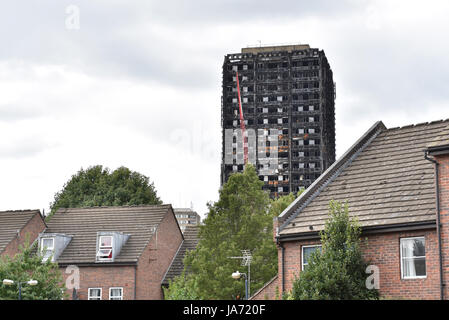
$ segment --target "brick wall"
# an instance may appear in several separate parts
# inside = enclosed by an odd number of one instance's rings
[[[39,213],[36,213],[21,230],[18,237],[16,237],[9,243],[1,254],[2,255],[7,255],[11,257],[15,255],[15,254],[19,252],[19,247],[24,244],[24,243],[28,238],[30,245],[45,228],[45,224]]]
[[[182,241],[182,234],[178,226],[175,216],[171,210],[165,216],[163,220],[160,224],[157,230],[157,235],[153,236],[140,258],[137,270],[137,299],[156,300],[163,299],[163,292],[161,286],[162,279],[171,263]]]
[[[439,281],[438,244],[435,230],[424,230],[426,231],[403,232],[388,233],[364,236],[362,237],[361,246],[364,254],[364,258],[372,264],[379,267],[380,275],[380,293],[382,297],[396,299],[439,299]],[[424,235],[425,239],[427,277],[424,279],[401,279],[400,246],[400,238],[423,236]],[[297,242],[293,241],[283,243],[285,250],[285,291],[291,291],[293,282],[296,277],[300,276],[301,266],[301,251],[302,246],[307,245],[319,244],[319,241],[307,241]],[[280,248],[278,252],[279,262],[279,284],[282,280],[281,255]]]
[[[123,300],[129,300],[134,299],[134,288],[135,266],[91,266],[87,267],[79,267],[80,275],[80,287],[77,291],[80,300],[88,300],[88,288],[102,288],[102,300],[109,300],[109,288],[116,287],[123,287]],[[66,269],[61,267],[60,269],[63,275],[64,283],[70,274],[65,274]],[[72,296],[72,290],[67,290],[70,300]]]
[[[278,276],[277,276],[270,281],[262,288],[251,297],[250,300],[272,300],[281,299],[282,297],[280,293],[280,289],[278,281]]]
[[[442,248],[443,270],[443,280],[446,285],[444,291],[444,299],[449,299],[449,286],[448,288],[449,280],[449,155],[443,155],[439,156],[435,156],[435,158],[439,164],[439,178],[438,180],[440,192],[440,211],[441,233]]]
[[[285,273],[284,276],[282,273],[282,252],[280,247],[278,247],[278,266],[279,287],[282,288],[282,275],[284,278],[284,282],[285,286],[282,291],[287,292],[291,290],[293,282],[299,275],[301,268],[301,250],[302,246],[307,245],[312,245],[319,244],[319,240],[311,240],[309,241],[304,241],[298,242],[294,241],[282,243],[284,250],[284,267],[283,269]]]

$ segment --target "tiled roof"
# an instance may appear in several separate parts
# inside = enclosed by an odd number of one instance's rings
[[[199,242],[199,234],[200,226],[187,226],[183,234],[184,236],[184,240],[179,248],[177,253],[170,266],[162,282],[163,285],[168,285],[170,280],[177,276],[181,274],[184,269],[183,258],[184,260],[185,255],[188,250],[194,250]]]
[[[441,134],[434,138],[431,143],[426,146],[430,149],[436,149],[444,147],[447,148],[449,147],[449,125],[447,125],[441,132]]]
[[[20,230],[37,214],[41,215],[39,210],[23,210],[19,211],[0,211],[0,253],[3,252],[6,247],[17,235],[18,230]],[[35,239],[30,239],[31,242]]]
[[[171,209],[171,205],[148,205],[146,206],[128,206],[106,207],[74,208],[62,208],[57,211],[47,224],[49,226],[44,233],[57,233],[69,235],[73,237],[69,244],[58,258],[58,263],[63,264],[67,264],[96,263],[96,250],[97,232],[121,232],[125,234],[130,234],[130,237],[124,245],[113,263],[136,263],[144,249],[164,217]]]
[[[449,120],[445,120],[397,128],[387,129],[380,123],[374,126],[340,159],[334,165],[334,172],[326,172],[315,181],[315,188],[310,187],[287,208],[278,218],[281,226],[279,230],[279,235],[303,234],[311,231],[310,226],[315,232],[323,229],[328,213],[330,200],[347,201],[350,215],[357,217],[362,227],[385,226],[412,222],[416,223],[435,221],[435,205],[434,168],[432,163],[424,159],[424,151],[430,142],[439,143],[448,139],[445,130],[449,124]],[[366,139],[365,143],[359,143],[362,139]]]

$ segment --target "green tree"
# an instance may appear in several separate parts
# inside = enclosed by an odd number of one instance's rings
[[[360,247],[360,240],[361,230],[356,219],[349,217],[347,203],[343,205],[339,202],[331,201],[329,217],[321,234],[322,251],[318,250],[311,254],[307,267],[294,282],[291,294],[289,298],[297,300],[323,299],[338,300],[343,300],[378,299],[378,291],[366,288],[366,280],[368,276],[365,272],[368,263],[364,261]]]
[[[37,285],[33,286],[25,284],[22,287],[22,300],[59,300],[66,296],[64,295],[65,287],[63,280],[62,273],[59,269],[57,264],[49,260],[43,263],[41,257],[34,252],[37,250],[26,243],[20,247],[20,252],[13,257],[3,256],[0,259],[0,279],[9,279],[15,282],[13,285],[6,285],[0,284],[0,300],[13,300],[18,299],[19,295],[18,282],[26,282],[32,279],[38,281]]]
[[[93,206],[110,206],[131,205],[158,204],[162,203],[157,194],[154,185],[150,182],[149,178],[137,172],[131,170],[125,167],[121,167],[111,172],[108,168],[104,168],[100,165],[96,165],[88,168],[87,170],[82,169],[74,175],[71,178],[64,186],[61,191],[57,192],[54,197],[54,201],[50,205],[52,215],[60,208],[86,207]]]
[[[163,288],[164,292],[164,296],[165,300],[198,300],[201,298],[197,295],[198,289],[196,288],[196,284],[193,277],[186,275],[185,269],[182,274],[169,281],[169,285],[168,288]]]
[[[220,191],[219,201],[209,205],[209,213],[200,229],[200,241],[196,249],[187,253],[184,262],[186,274],[181,277],[175,278],[166,292],[166,299],[196,298],[201,299],[231,299],[239,295],[243,297],[245,293],[245,286],[243,278],[239,281],[232,279],[231,274],[237,270],[247,273],[247,267],[241,266],[239,259],[229,259],[233,256],[241,256],[241,250],[250,250],[253,258],[251,265],[251,281],[250,285],[252,294],[259,289],[277,273],[277,252],[273,237],[273,217],[277,215],[295,199],[293,194],[274,200],[270,200],[267,192],[262,190],[263,183],[259,178],[253,165],[247,165],[243,173],[236,173],[231,176]]]

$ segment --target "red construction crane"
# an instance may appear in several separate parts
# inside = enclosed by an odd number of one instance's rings
[[[241,96],[239,82],[239,78],[238,71],[236,71],[236,81],[237,85],[238,101],[239,105],[240,121],[240,125],[242,137],[244,152],[244,164],[246,165],[248,161],[248,151],[247,138],[245,135],[245,131],[246,131],[243,114],[241,99]]]

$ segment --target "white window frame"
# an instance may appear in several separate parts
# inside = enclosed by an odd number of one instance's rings
[[[304,271],[304,267],[309,264],[304,264],[304,248],[318,248],[318,247],[322,248],[322,245],[316,244],[314,245],[305,245],[301,246],[301,271]]]
[[[112,259],[114,237],[111,235],[100,235],[98,239],[98,246],[97,257],[98,261],[111,261]],[[102,241],[100,240],[105,237],[107,237],[111,238],[111,245],[109,249],[109,246],[105,247],[106,246],[101,246]],[[101,250],[110,250],[110,252],[111,258],[102,258],[100,254],[99,254]]]
[[[411,257],[412,259],[415,258],[424,258],[426,269],[426,275],[422,276],[404,276],[403,264],[402,245],[403,241],[408,240],[419,239],[423,239],[424,241],[424,249],[425,247],[425,236],[418,236],[414,237],[400,238],[400,249],[399,247],[400,253],[400,257],[401,275],[401,279],[407,280],[410,279],[423,279],[427,278],[427,260],[426,255],[422,256]]]
[[[110,287],[109,290],[109,300],[123,300],[123,287]],[[112,295],[111,297],[111,293],[113,289],[120,289],[121,291],[121,295],[119,296],[113,296],[116,297],[120,297],[120,299],[111,299]]]
[[[42,262],[46,262],[47,261],[49,257],[45,258],[47,252],[51,251],[52,253],[50,257],[51,257],[51,261],[54,262],[55,244],[55,238],[53,237],[42,237],[41,240],[41,244],[40,242],[41,247],[40,249],[42,257]],[[48,239],[52,240],[52,246],[50,247],[46,247],[46,251],[44,253],[44,248],[43,244],[44,240],[50,240]]]
[[[88,288],[88,300],[102,300],[102,288]],[[93,297],[91,295],[91,290],[100,290],[99,299],[97,299],[97,297],[94,298],[96,299],[92,299]]]

